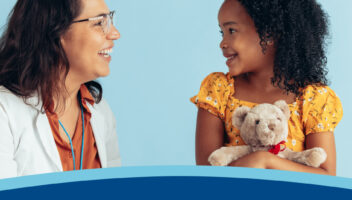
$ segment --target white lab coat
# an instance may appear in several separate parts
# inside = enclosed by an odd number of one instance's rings
[[[4,87],[0,85],[0,178],[5,178],[43,173],[63,171],[60,158],[48,119],[45,113],[41,112],[42,103],[37,96],[30,97],[25,104],[23,98],[15,95]],[[102,168],[118,166],[121,166],[116,130],[116,125],[114,116],[106,101],[103,99],[99,104],[90,105],[87,101],[87,104],[91,112],[92,116],[90,120],[96,143]]]

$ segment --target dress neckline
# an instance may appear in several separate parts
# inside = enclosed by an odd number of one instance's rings
[[[251,107],[257,105],[262,103],[257,103],[245,100],[237,99],[239,98],[234,97],[235,91],[235,78],[231,77],[229,73],[227,73],[226,76],[228,80],[229,84],[230,91],[229,98],[233,101],[240,102],[241,104],[245,104],[251,106]],[[296,97],[294,102],[287,104],[291,109],[297,105],[300,98],[301,97]]]

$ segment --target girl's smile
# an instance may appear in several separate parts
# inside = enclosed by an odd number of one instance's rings
[[[229,68],[233,65],[233,61],[234,63],[238,55],[237,53],[231,54],[225,54],[224,52],[223,56],[227,58],[226,64]]]
[[[260,44],[260,39],[253,21],[243,6],[236,0],[226,0],[221,8],[218,15],[218,19],[221,32],[223,38],[220,44],[223,54],[227,59],[226,64],[229,68],[229,73],[233,76],[237,76],[246,73],[256,73],[260,71],[272,71],[274,64],[274,58],[275,52],[274,45],[268,45],[265,54]]]

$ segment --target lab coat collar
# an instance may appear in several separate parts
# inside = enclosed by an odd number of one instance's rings
[[[44,113],[44,109],[43,111],[42,108],[43,103],[37,92],[34,92],[33,95],[25,100],[26,103],[39,111],[43,113]]]
[[[54,138],[52,134],[47,134],[52,132],[46,113],[42,109],[43,102],[39,97],[36,92],[35,94],[27,99],[27,103],[33,107],[38,110],[38,116],[36,122],[37,127],[40,134],[40,138],[45,148],[49,158],[51,159],[59,171],[63,171],[60,156],[58,151],[56,145]],[[107,166],[106,147],[103,138],[101,138],[105,136],[99,135],[99,133],[104,133],[106,128],[104,125],[104,113],[100,113],[97,109],[95,109],[96,104],[95,103],[92,105],[86,101],[86,104],[92,114],[92,116],[90,120],[95,140],[98,150],[99,157],[102,168],[104,168]]]
[[[61,161],[56,145],[54,138],[52,134],[47,134],[52,132],[47,116],[45,112],[42,112],[42,102],[38,95],[34,95],[27,99],[27,104],[28,104],[38,110],[38,116],[36,122],[37,127],[40,134],[40,138],[43,144],[47,144],[48,145],[43,145],[46,150],[48,156],[56,166],[58,170],[63,171]],[[97,147],[101,165],[103,169],[107,166],[106,147],[104,141],[102,137],[99,133],[104,133],[106,127],[104,125],[104,115],[95,109],[96,104],[91,105],[90,103],[86,102],[86,104],[91,112],[92,116],[90,120]]]
[[[100,161],[102,168],[108,167],[107,166],[106,147],[103,138],[104,136],[98,133],[104,133],[106,128],[104,125],[105,124],[103,118],[104,120],[104,114],[95,109],[96,104],[90,105],[92,104],[87,103],[87,105],[89,109],[91,112],[92,116],[90,120],[91,124],[90,122],[92,128],[96,143],[98,151]]]
[[[48,119],[45,112],[38,112],[38,114],[37,118],[35,122],[38,130],[39,137],[42,142],[43,146],[48,157],[59,171],[63,171],[61,160],[58,152],[57,148],[52,132]]]
[[[36,92],[35,94],[28,98],[27,97],[26,103],[36,109],[38,114],[36,120],[35,119],[35,124],[38,130],[39,137],[42,142],[43,146],[48,157],[59,171],[63,171],[61,161],[52,132],[48,119],[45,112],[42,109],[42,102],[41,97],[40,99]]]

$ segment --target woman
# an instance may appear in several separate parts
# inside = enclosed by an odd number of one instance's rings
[[[104,0],[18,0],[9,18],[9,22],[0,42],[0,170],[0,178],[11,177],[41,173],[117,166],[121,165],[118,148],[114,117],[108,105],[102,98],[102,85],[92,80],[109,75],[110,54],[113,46],[113,41],[120,37],[118,30],[112,25],[112,19],[114,12],[110,12]]]

